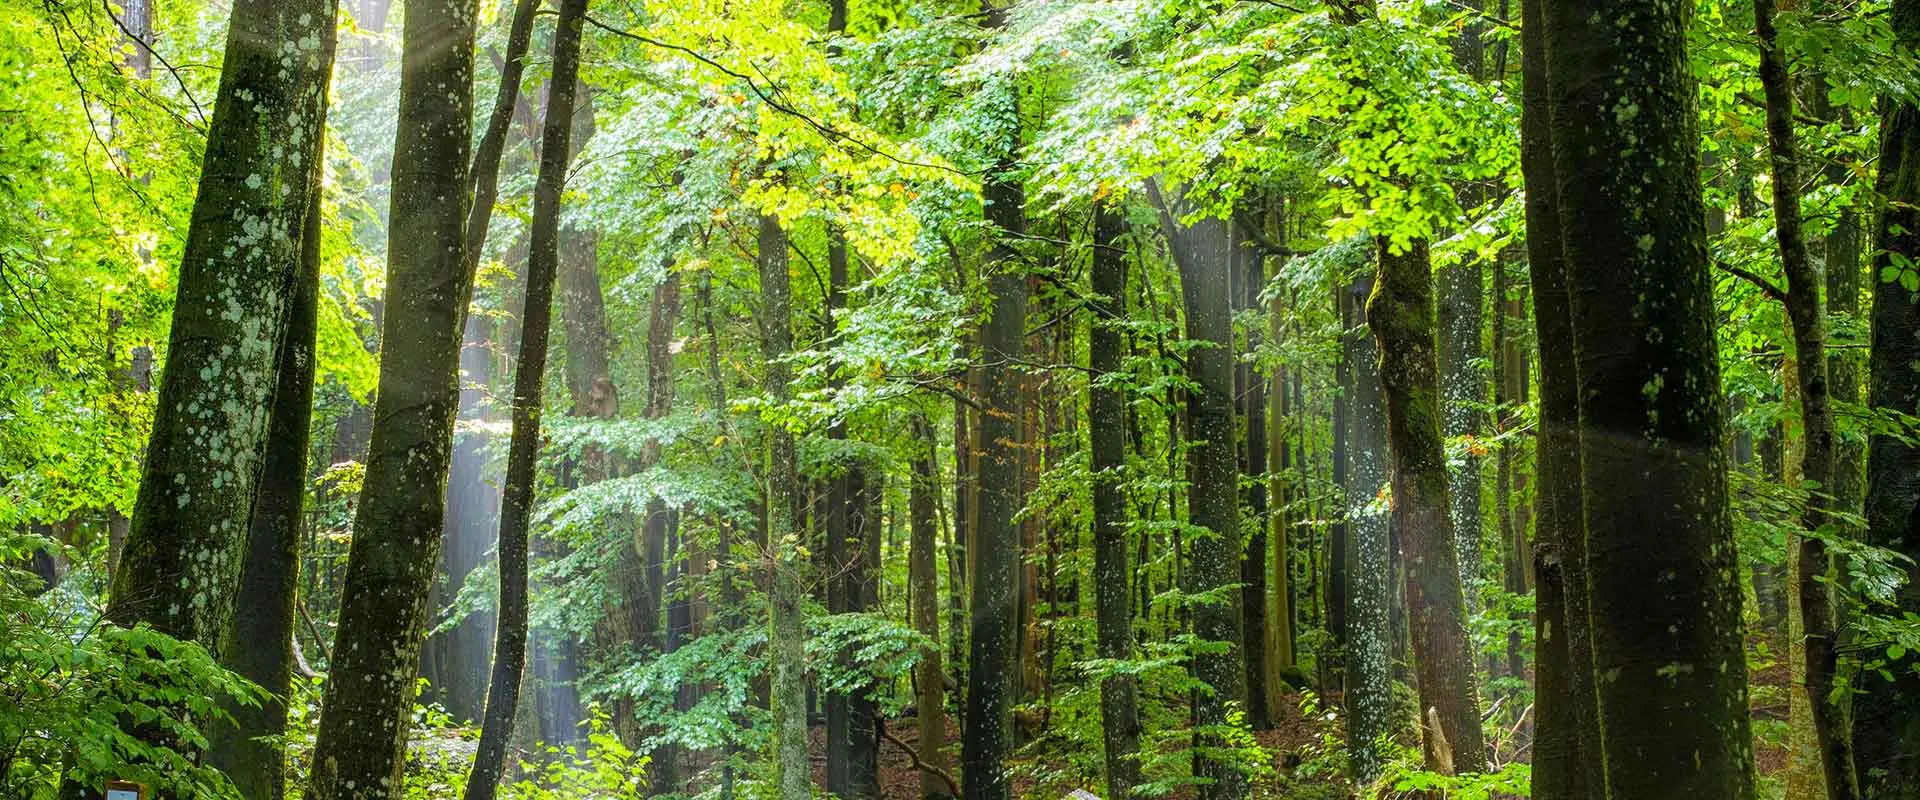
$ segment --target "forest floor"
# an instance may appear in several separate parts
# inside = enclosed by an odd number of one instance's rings
[[[920,775],[913,758],[900,744],[917,749],[919,737],[917,722],[912,718],[886,720],[888,733],[900,743],[883,740],[879,751],[881,800],[921,800]],[[1284,775],[1297,764],[1302,748],[1317,742],[1325,722],[1306,718],[1297,709],[1299,697],[1289,696],[1282,707],[1286,710],[1272,730],[1256,732],[1254,737],[1273,754],[1275,771]],[[1064,798],[1071,789],[1043,790],[1027,775],[1016,775],[1012,795],[1017,798],[1040,800]],[[818,784],[825,786],[825,736],[823,726],[815,726],[809,731],[810,757]],[[947,723],[947,740],[955,745],[949,757],[948,774],[952,774],[952,763],[957,760],[958,728],[950,718]],[[1098,795],[1102,786],[1082,787]]]

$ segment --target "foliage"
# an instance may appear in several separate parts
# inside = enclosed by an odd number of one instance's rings
[[[121,628],[101,619],[85,597],[68,587],[45,588],[39,576],[7,566],[55,544],[43,538],[0,532],[0,700],[0,795],[25,800],[52,800],[65,780],[96,787],[111,779],[137,780],[159,791],[193,797],[222,798],[234,796],[231,784],[217,770],[196,762],[192,755],[208,746],[203,729],[227,719],[222,703],[258,704],[264,696],[258,688],[220,667],[204,649],[143,627]],[[121,728],[129,721],[146,734],[136,739]]]

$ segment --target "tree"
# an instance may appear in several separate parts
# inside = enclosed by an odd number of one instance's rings
[[[1604,777],[1598,744],[1586,605],[1584,528],[1580,505],[1579,400],[1567,281],[1562,245],[1548,94],[1543,5],[1549,0],[1523,0],[1521,7],[1523,93],[1521,158],[1526,192],[1527,253],[1539,360],[1539,416],[1536,455],[1535,612],[1535,692],[1538,724],[1534,749],[1534,794],[1541,800],[1582,800],[1604,796]]]
[[[500,586],[499,615],[482,733],[463,797],[469,800],[491,800],[495,795],[505,762],[507,742],[517,713],[528,640],[528,552],[538,453],[541,447],[541,418],[553,296],[560,260],[560,209],[570,158],[582,33],[588,0],[564,0],[560,6],[554,40],[553,73],[550,79],[538,175],[518,361],[512,405],[512,430],[497,547]]]
[[[1837,617],[1829,579],[1831,564],[1823,541],[1816,533],[1830,521],[1831,483],[1836,471],[1836,431],[1830,396],[1824,280],[1811,257],[1801,222],[1801,203],[1791,81],[1775,27],[1773,0],[1755,0],[1756,30],[1760,46],[1759,72],[1765,95],[1769,152],[1772,166],[1773,212],[1778,249],[1787,283],[1784,300],[1793,336],[1802,428],[1802,477],[1813,489],[1803,516],[1806,533],[1798,537],[1794,593],[1804,633],[1798,673],[1803,676],[1826,796],[1831,800],[1850,800],[1859,796],[1843,699],[1834,695],[1839,667]]]
[[[1187,524],[1192,543],[1190,585],[1181,588],[1196,598],[1191,612],[1194,636],[1203,642],[1226,643],[1227,648],[1195,654],[1194,676],[1206,685],[1195,700],[1195,725],[1216,728],[1229,725],[1229,709],[1247,702],[1240,594],[1230,588],[1239,582],[1238,472],[1234,448],[1232,308],[1229,273],[1233,265],[1231,223],[1212,217],[1188,223],[1182,219],[1192,211],[1181,197],[1167,198],[1150,182],[1149,190],[1169,239],[1169,248],[1180,273],[1182,300],[1188,340],[1199,345],[1187,355],[1187,421],[1191,438],[1187,444],[1189,486]],[[1204,799],[1244,797],[1249,786],[1237,767],[1208,754],[1225,741],[1217,730],[1196,733],[1195,776],[1205,780],[1198,795]]]
[[[285,733],[294,664],[293,644],[313,390],[321,261],[322,171],[315,170],[300,247],[300,267],[290,300],[286,337],[280,345],[278,375],[269,422],[269,437],[237,592],[253,611],[235,615],[225,635],[222,664],[268,692],[258,706],[238,705],[230,709],[234,724],[216,726],[209,736],[211,762],[232,779],[241,796],[253,800],[278,800],[285,797],[284,752],[278,741]],[[332,37],[325,38],[326,62],[331,63]],[[314,153],[317,161],[324,156],[324,146]]]
[[[268,439],[282,343],[287,336],[288,310],[297,291],[303,232],[319,171],[336,4],[331,0],[244,0],[233,5],[217,102],[182,256],[166,362],[128,539],[105,617],[124,626],[142,622],[179,639],[197,641],[218,654],[232,613]]]
[[[932,424],[923,413],[915,415],[911,423],[917,448],[912,465],[909,510],[911,520],[909,563],[912,625],[933,644],[922,648],[914,673],[916,722],[918,726],[917,757],[923,766],[920,771],[920,796],[925,800],[947,797],[949,789],[939,774],[946,770],[946,717],[943,698],[945,677],[942,672],[939,642],[939,595],[935,548],[938,527],[937,442]]]
[[[1483,771],[1488,763],[1474,678],[1474,662],[1465,627],[1465,605],[1450,513],[1444,445],[1440,433],[1432,280],[1426,240],[1416,239],[1402,246],[1381,236],[1376,243],[1376,278],[1366,306],[1366,319],[1378,345],[1389,448],[1392,522],[1406,548],[1403,574],[1422,718],[1423,744],[1428,767],[1445,774]]]
[[[1089,452],[1094,481],[1092,498],[1095,595],[1099,657],[1121,661],[1133,657],[1133,641],[1125,484],[1126,414],[1122,367],[1128,266],[1119,247],[1127,223],[1113,203],[1101,202],[1095,209],[1091,287],[1099,302],[1089,330],[1089,368],[1095,376],[1089,383]],[[1101,711],[1108,797],[1133,798],[1141,776],[1137,758],[1140,732],[1136,677],[1116,672],[1101,683]]]
[[[1571,0],[1551,0],[1543,13],[1555,174],[1578,379],[1582,504],[1598,729],[1609,797],[1752,797],[1754,790],[1734,548],[1728,507],[1720,386],[1699,174],[1699,129],[1685,40],[1692,7],[1635,0],[1601,6]]]
[[[769,593],[771,674],[770,700],[773,719],[777,792],[781,800],[808,800],[811,796],[811,771],[807,753],[806,693],[804,676],[805,644],[804,614],[806,557],[801,554],[800,522],[803,499],[799,486],[793,434],[782,420],[769,420],[766,483],[766,545],[771,572]],[[785,361],[793,350],[790,282],[787,257],[788,237],[777,218],[763,213],[758,222],[758,262],[761,297],[760,319],[764,377],[762,387],[768,403],[776,409],[791,400],[790,370]]]
[[[444,523],[443,497],[458,390],[457,359],[474,275],[465,266],[465,225],[470,206],[469,166],[475,8],[472,0],[441,0],[410,5],[404,24],[400,109],[392,174],[387,307],[382,332],[383,353],[365,486],[354,519],[354,537],[342,593],[339,630],[314,751],[309,800],[395,797],[399,794],[412,695],[427,596]]]
[[[998,159],[981,186],[986,219],[996,235],[983,269],[991,302],[981,331],[980,398],[973,489],[977,496],[975,513],[968,515],[972,534],[966,542],[972,567],[967,574],[971,617],[968,635],[962,742],[963,791],[965,800],[1009,800],[1012,794],[1005,764],[1012,752],[1012,691],[1018,633],[1017,574],[1021,556],[1016,516],[1025,501],[1020,490],[1017,414],[1020,402],[1019,381],[1014,364],[1021,360],[1029,289],[1009,240],[1025,232],[1025,196],[1013,164],[1019,142],[1017,87],[1002,84],[991,90],[1007,93],[1006,105],[1015,113],[993,144]],[[988,28],[1004,26],[1004,7],[989,10]]]
[[[1911,414],[1920,412],[1920,371],[1913,367],[1920,358],[1920,304],[1911,290],[1913,265],[1920,262],[1920,109],[1911,98],[1888,97],[1881,123],[1880,164],[1875,189],[1884,200],[1874,232],[1872,323],[1869,400],[1873,406]],[[1906,661],[1895,666],[1892,682],[1868,674],[1860,679],[1871,700],[1856,702],[1854,735],[1864,795],[1877,800],[1899,800],[1920,797],[1920,674]],[[1920,448],[1899,436],[1877,433],[1869,441],[1865,512],[1868,543],[1898,551],[1911,559],[1920,556],[1920,455]],[[1910,51],[1920,49],[1920,2],[1897,0],[1892,5],[1891,25],[1901,45]],[[1909,580],[1898,593],[1899,608],[1908,612],[1920,611],[1920,590],[1909,567]]]
[[[1346,459],[1344,492],[1346,504],[1344,694],[1347,739],[1351,753],[1352,778],[1363,785],[1377,779],[1387,757],[1377,745],[1392,729],[1393,648],[1389,609],[1394,600],[1391,576],[1388,515],[1375,508],[1388,486],[1387,441],[1383,395],[1376,342],[1364,326],[1364,301],[1373,292],[1371,275],[1341,287],[1342,365],[1347,376],[1341,392],[1346,402]]]

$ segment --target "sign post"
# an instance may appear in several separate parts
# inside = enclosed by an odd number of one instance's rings
[[[105,788],[105,800],[147,800],[146,786],[133,782],[116,780],[108,782]]]

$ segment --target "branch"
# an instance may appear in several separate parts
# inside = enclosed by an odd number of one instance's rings
[[[1789,302],[1789,296],[1786,290],[1782,289],[1766,279],[1754,273],[1715,258],[1714,266],[1722,271],[1749,282],[1761,290],[1764,294],[1778,302],[1785,304]]]
[[[961,791],[957,781],[947,772],[924,762],[916,750],[898,738],[888,730],[885,724],[877,726],[882,737],[900,748],[910,759],[914,768],[925,772],[939,778],[946,783],[951,792],[951,797],[961,797]]]
[[[964,176],[975,174],[949,166],[903,159],[824,123],[792,106],[777,99],[774,95],[783,92],[769,80],[770,89],[764,88],[749,75],[730,69],[711,58],[687,47],[662,41],[611,26],[587,14],[584,18],[587,23],[608,33],[654,47],[678,52],[743,83],[766,105],[782,113],[798,119],[832,141],[848,142],[872,154],[901,165],[944,171]]]

